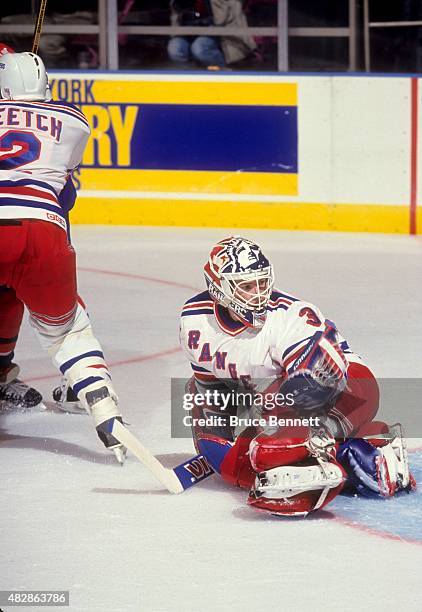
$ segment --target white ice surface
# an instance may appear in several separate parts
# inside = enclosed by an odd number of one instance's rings
[[[48,413],[13,414],[0,417],[1,489],[0,522],[0,589],[69,589],[72,612],[110,611],[117,612],[247,611],[397,610],[422,611],[422,546],[367,533],[323,514],[303,521],[279,520],[255,512],[245,506],[245,492],[228,488],[215,476],[177,497],[168,494],[132,456],[121,469],[99,443],[89,417]],[[170,439],[169,378],[189,376],[189,369],[178,347],[178,313],[184,300],[203,288],[202,265],[212,244],[231,232],[226,230],[89,227],[73,227],[73,241],[78,252],[79,286],[111,368],[123,410],[134,431],[167,466],[174,466],[195,453],[191,441]],[[422,377],[422,330],[421,239],[403,236],[245,231],[241,233],[258,241],[275,264],[277,287],[315,303],[334,321],[356,351],[362,354],[380,377]],[[25,321],[16,355],[24,377],[48,397],[58,378]],[[5,612],[16,608],[1,606]]]

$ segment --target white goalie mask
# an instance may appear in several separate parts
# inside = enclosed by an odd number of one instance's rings
[[[246,325],[259,328],[264,325],[266,317],[268,304],[274,282],[273,267],[263,253],[258,245],[251,241],[237,236],[221,240],[212,250],[204,269],[205,277],[211,297],[216,301],[228,309]]]
[[[0,57],[0,85],[1,97],[6,100],[27,101],[47,101],[51,100],[51,93],[48,83],[48,79],[44,64],[42,60],[39,56],[29,52],[22,53],[7,53]]]

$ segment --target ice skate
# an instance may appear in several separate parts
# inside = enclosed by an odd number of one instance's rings
[[[63,378],[60,385],[53,390],[52,395],[58,409],[64,412],[74,414],[88,414],[65,378]]]
[[[34,388],[29,386],[18,378],[19,372],[19,366],[12,363],[9,367],[0,369],[0,411],[10,411],[17,410],[26,411],[36,408],[46,410],[41,393]]]

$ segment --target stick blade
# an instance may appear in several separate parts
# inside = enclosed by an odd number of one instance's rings
[[[164,467],[152,453],[123,425],[116,419],[114,419],[111,434],[133,454],[137,457],[137,458],[156,478],[170,493],[177,494],[183,492],[184,488],[178,477],[173,470]]]

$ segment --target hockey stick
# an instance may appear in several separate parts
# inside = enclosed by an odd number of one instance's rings
[[[42,28],[44,20],[47,0],[40,0],[40,3],[38,11],[36,24],[34,29],[32,49],[32,53],[37,54],[41,35]]]
[[[198,455],[179,465],[172,469],[164,467],[160,462],[129,430],[116,419],[113,419],[111,433],[115,438],[137,457],[140,462],[144,465],[169,492],[176,494],[180,493],[215,473],[203,455]]]

